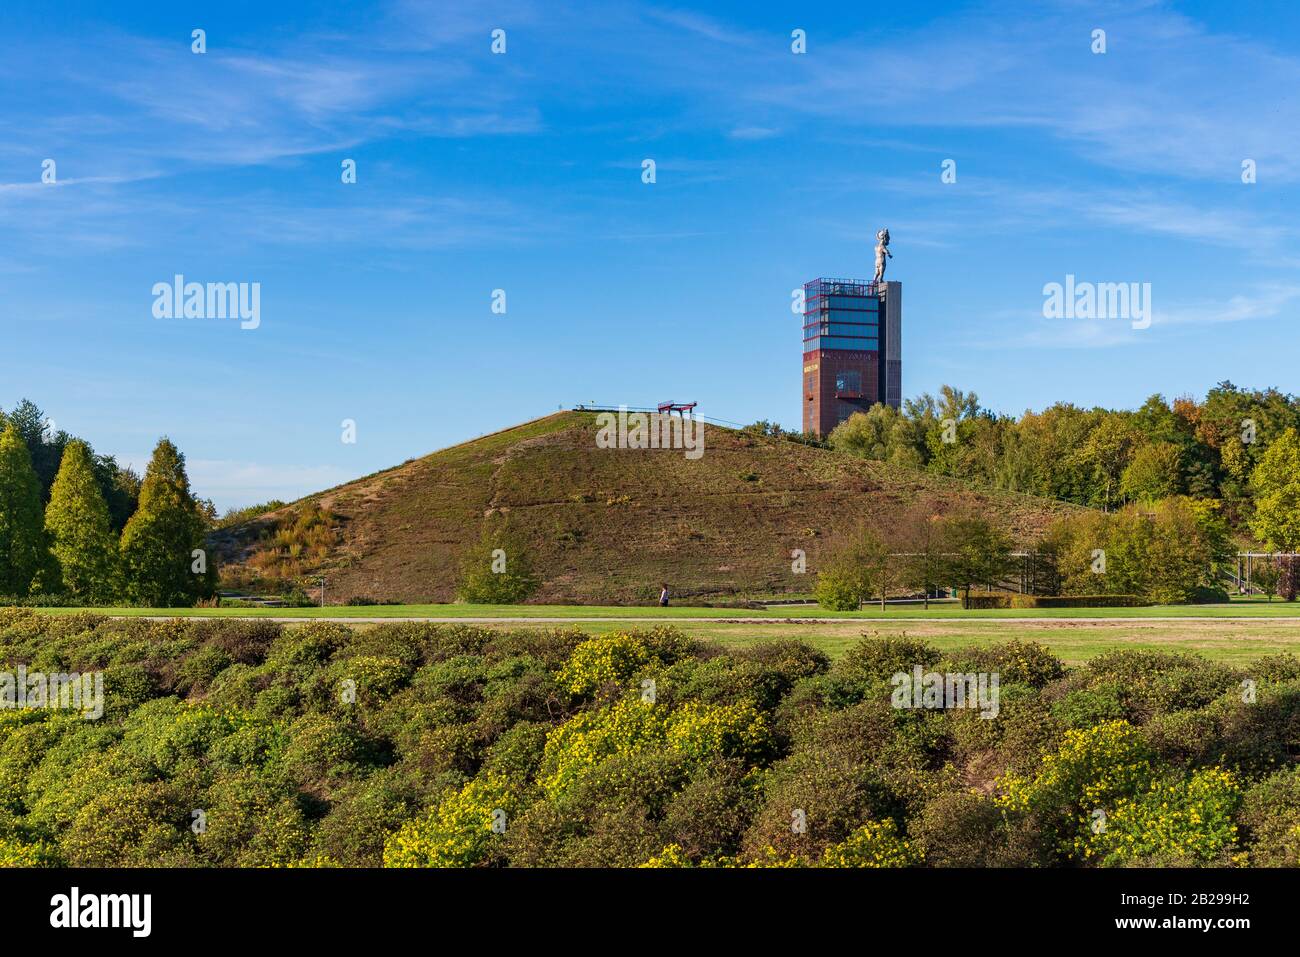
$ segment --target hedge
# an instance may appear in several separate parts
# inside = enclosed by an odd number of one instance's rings
[[[1148,606],[1152,603],[1137,595],[1078,595],[1044,596],[1014,593],[990,592],[973,592],[969,595],[967,607],[971,609],[1057,608],[1084,607],[1133,607]]]

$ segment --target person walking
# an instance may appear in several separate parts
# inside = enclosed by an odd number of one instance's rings
[[[662,583],[661,592],[659,599],[659,603],[660,607],[667,607],[669,604],[669,593],[667,583]]]

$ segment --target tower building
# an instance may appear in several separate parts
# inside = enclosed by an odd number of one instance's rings
[[[898,408],[901,404],[901,282],[818,278],[804,285],[802,404],[803,430],[823,437],[854,412],[865,411],[878,402]]]

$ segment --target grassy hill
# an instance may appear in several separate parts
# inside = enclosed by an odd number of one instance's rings
[[[1072,507],[1058,502],[967,485],[959,481],[712,425],[706,428],[705,454],[692,462],[679,450],[597,449],[594,413],[561,412],[446,449],[324,492],[213,535],[225,582],[326,574],[331,603],[355,596],[408,602],[453,600],[462,557],[482,541],[485,528],[508,530],[543,583],[534,600],[543,602],[614,603],[652,600],[665,580],[677,597],[723,597],[809,591],[819,555],[836,532],[866,517],[886,521],[918,506],[940,515],[971,508],[999,517],[1021,541],[1030,541],[1055,516]],[[792,573],[790,554],[796,548],[806,551],[809,575]]]

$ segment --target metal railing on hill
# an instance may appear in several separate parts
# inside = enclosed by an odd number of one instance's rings
[[[1229,569],[1222,575],[1239,594],[1252,595],[1266,592],[1255,580],[1254,570],[1256,560],[1263,560],[1274,566],[1280,566],[1279,559],[1286,559],[1290,562],[1295,562],[1300,556],[1298,552],[1263,552],[1246,551],[1237,553],[1236,573]]]
[[[826,442],[802,434],[784,430],[776,434],[765,432],[748,432],[754,423],[745,424],[702,414],[694,410],[690,417],[709,423],[774,439],[789,441],[815,448],[830,448]],[[601,413],[606,412],[617,414],[620,410],[630,413],[658,413],[658,406],[615,405],[599,403],[575,404],[569,409],[573,411]]]

